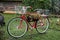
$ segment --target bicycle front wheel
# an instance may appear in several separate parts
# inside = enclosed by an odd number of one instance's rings
[[[7,31],[9,35],[13,37],[18,37],[16,38],[21,37],[26,33],[27,29],[27,25],[26,21],[18,17],[12,19],[8,22],[7,27]]]
[[[47,30],[49,26],[49,22],[47,18],[42,18],[38,20],[36,29],[38,33],[45,33]]]

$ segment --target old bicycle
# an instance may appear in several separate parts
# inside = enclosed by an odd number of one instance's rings
[[[25,33],[27,32],[29,26],[31,26],[31,28],[35,28],[38,33],[45,33],[47,30],[49,26],[49,22],[46,15],[41,15],[39,16],[39,14],[35,14],[35,13],[23,14],[23,13],[26,13],[26,9],[31,7],[25,7],[25,9],[24,9],[24,7],[22,8],[23,9],[22,15],[11,19],[8,23],[7,25],[7,31],[9,35],[13,37],[17,37],[18,38],[24,36]],[[18,7],[16,7],[16,10],[17,12],[20,13],[20,11],[19,11],[20,9]],[[31,23],[32,21],[33,23]],[[27,15],[29,15],[27,16]],[[36,16],[36,15],[38,15]],[[18,8],[18,9],[17,8]],[[24,10],[25,10],[25,11]],[[40,10],[39,11],[40,11]],[[34,17],[35,16],[35,17]]]

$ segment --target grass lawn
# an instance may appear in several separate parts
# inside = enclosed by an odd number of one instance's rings
[[[1,30],[4,30],[4,34],[3,39],[6,40],[60,40],[60,30],[59,32],[60,28],[60,25],[56,25],[56,19],[58,18],[50,18],[51,20],[50,25],[48,31],[44,34],[38,34],[36,30],[34,28],[32,33],[32,31],[29,31],[26,33],[27,34],[20,38],[14,38],[8,35],[7,31],[7,27],[5,25],[4,27],[0,27]],[[6,25],[7,25],[8,21],[12,18],[17,16],[13,14],[11,14],[13,15],[9,14],[3,14],[5,18]]]

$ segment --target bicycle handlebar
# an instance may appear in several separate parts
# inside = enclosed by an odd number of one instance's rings
[[[50,10],[46,9],[36,9],[33,11],[36,11],[38,13],[43,13],[48,14]]]
[[[42,11],[42,9],[36,9],[33,11]]]
[[[26,8],[33,8],[31,6],[27,6]]]
[[[50,10],[44,9],[36,9],[33,11],[48,11]]]

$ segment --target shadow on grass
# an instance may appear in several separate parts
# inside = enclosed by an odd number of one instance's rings
[[[27,34],[29,35],[24,35],[23,37],[17,38],[10,37],[9,40],[32,40],[37,37],[42,36],[45,34],[34,33],[36,34],[29,34],[31,35]]]

